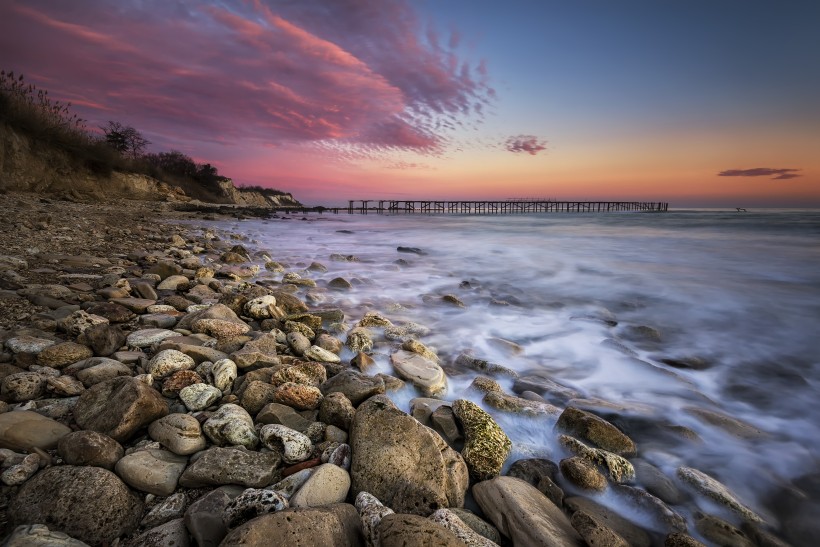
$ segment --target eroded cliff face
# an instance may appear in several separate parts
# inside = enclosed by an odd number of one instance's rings
[[[182,189],[146,175],[132,173],[114,172],[109,176],[96,174],[84,168],[79,168],[65,152],[51,147],[39,145],[28,137],[17,133],[0,123],[0,191],[12,191],[31,192],[45,195],[70,196],[75,198],[104,199],[126,198],[155,201],[185,202],[191,200]],[[302,205],[289,194],[281,196],[266,196],[256,191],[244,191],[235,187],[229,178],[220,184],[220,203],[262,207],[297,207]]]

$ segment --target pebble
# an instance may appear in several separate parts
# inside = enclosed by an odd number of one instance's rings
[[[156,378],[164,378],[178,371],[193,369],[196,363],[193,358],[179,351],[171,349],[167,349],[159,352],[149,361],[147,368],[147,372]]]
[[[346,470],[336,465],[328,463],[317,467],[301,488],[290,498],[290,506],[295,507],[312,507],[344,502],[346,498],[351,485],[350,476]]]
[[[443,370],[437,363],[418,354],[404,350],[399,350],[391,355],[391,361],[395,370],[399,377],[415,385],[425,397],[437,397],[446,393],[447,387],[446,375]]]
[[[141,330],[135,331],[126,337],[126,345],[133,348],[147,348],[159,343],[168,338],[174,337],[179,335],[178,333],[170,330],[158,328],[149,328]]]
[[[303,353],[304,357],[318,362],[335,363],[341,362],[340,357],[334,353],[316,345],[312,345]]]
[[[199,421],[191,415],[176,413],[160,418],[151,423],[148,430],[149,436],[175,454],[186,456],[193,454],[205,448],[207,443]]]
[[[222,391],[215,387],[204,383],[198,383],[186,387],[179,391],[179,396],[182,401],[189,410],[194,411],[203,410],[209,407],[218,401],[222,396]]]

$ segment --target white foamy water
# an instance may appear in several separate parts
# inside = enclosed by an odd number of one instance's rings
[[[420,340],[437,351],[450,375],[449,400],[466,397],[480,403],[479,394],[466,392],[477,372],[448,367],[463,350],[472,350],[475,356],[513,369],[521,375],[540,373],[578,392],[585,399],[603,399],[629,410],[592,409],[620,426],[638,442],[640,456],[660,467],[670,478],[681,464],[698,468],[722,480],[747,504],[766,514],[764,499],[785,480],[816,469],[820,443],[820,407],[816,404],[820,381],[820,215],[817,211],[731,213],[707,211],[681,211],[664,214],[553,214],[509,216],[446,216],[310,215],[310,222],[293,219],[223,223],[222,227],[245,234],[291,271],[301,272],[313,261],[322,262],[329,272],[305,272],[321,286],[339,275],[355,283],[353,291],[324,291],[326,301],[314,307],[341,307],[352,325],[370,310],[379,311],[396,323],[415,321],[432,329]],[[528,419],[492,411],[523,455],[527,448],[547,451],[556,462],[564,456],[556,444],[552,419]],[[692,407],[721,413],[746,423],[735,435],[693,414]],[[659,342],[636,339],[629,333],[636,326],[651,326],[662,335]],[[696,358],[707,368],[700,370],[669,366],[662,360]],[[390,373],[390,344],[384,341],[376,356],[379,370]],[[697,443],[670,432],[668,426],[685,426],[702,439]],[[440,302],[441,295],[454,294],[467,305],[462,309]],[[358,256],[359,262],[331,261],[332,253]],[[413,391],[393,395],[406,411]],[[497,341],[500,337],[522,347],[517,355]],[[420,248],[423,255],[396,252],[398,246]],[[512,379],[502,376],[495,378],[511,393]],[[620,341],[622,351],[601,343],[609,338]],[[567,402],[545,397],[562,409]],[[261,275],[280,280],[281,273]]]

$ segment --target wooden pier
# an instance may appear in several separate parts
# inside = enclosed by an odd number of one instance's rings
[[[416,200],[350,200],[346,212],[350,214],[452,214],[485,215],[543,213],[592,213],[615,212],[667,212],[668,202],[622,202],[600,201],[560,201],[545,199],[516,198],[496,201],[438,201]],[[345,208],[323,208],[324,210],[337,213]]]

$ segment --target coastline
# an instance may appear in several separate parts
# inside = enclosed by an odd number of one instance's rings
[[[338,534],[347,534],[350,545],[379,530],[383,537],[410,537],[420,529],[439,535],[443,544],[455,544],[450,536],[481,545],[485,540],[470,534],[483,526],[464,513],[439,513],[437,520],[409,518],[414,504],[423,499],[439,508],[463,505],[465,494],[476,499],[488,519],[498,524],[510,515],[520,517],[521,530],[503,529],[506,539],[487,533],[503,543],[527,541],[527,534],[542,534],[541,524],[528,520],[535,514],[547,513],[556,535],[555,541],[576,545],[584,534],[622,534],[632,543],[648,540],[679,545],[697,545],[682,533],[688,526],[662,500],[636,493],[643,491],[624,484],[632,473],[627,460],[634,449],[611,424],[601,426],[610,438],[591,441],[581,426],[564,423],[569,434],[561,436],[561,443],[577,455],[561,461],[559,475],[557,461],[550,465],[535,457],[507,472],[524,481],[495,480],[504,461],[504,434],[487,414],[466,404],[439,407],[418,405],[412,417],[396,409],[380,395],[404,382],[392,376],[366,374],[368,349],[381,332],[394,334],[393,344],[401,345],[398,369],[408,361],[405,382],[415,382],[421,395],[437,396],[441,380],[435,359],[406,325],[394,325],[378,314],[347,319],[360,321],[352,328],[341,327],[338,310],[308,310],[299,287],[310,286],[310,279],[290,276],[291,287],[278,284],[254,285],[247,265],[265,259],[238,234],[213,234],[219,239],[203,238],[194,213],[177,212],[158,202],[126,202],[115,204],[86,204],[45,200],[32,196],[9,194],[1,197],[11,227],[2,254],[26,260],[26,266],[7,260],[8,268],[20,276],[3,288],[3,309],[0,326],[5,329],[33,324],[43,332],[95,349],[93,359],[103,358],[102,342],[85,340],[58,320],[41,316],[49,304],[66,303],[88,309],[92,300],[132,299],[126,304],[134,317],[117,324],[130,342],[121,343],[113,354],[122,367],[109,362],[83,363],[58,355],[53,362],[39,355],[54,345],[45,345],[37,351],[4,350],[3,363],[21,369],[10,374],[37,374],[43,378],[43,392],[32,400],[40,400],[60,393],[93,391],[120,381],[119,376],[140,378],[128,387],[143,390],[135,383],[150,384],[153,392],[172,394],[164,399],[170,414],[195,416],[205,451],[229,450],[218,445],[252,445],[244,453],[278,454],[277,471],[287,469],[301,480],[310,480],[304,469],[292,469],[308,462],[317,469],[322,463],[346,470],[349,490],[329,509],[300,512],[317,529],[317,522],[335,524]],[[246,513],[234,520],[230,538],[263,538],[275,528],[277,510],[292,502],[295,491],[305,483],[293,480],[273,490],[278,496],[227,486],[239,482],[256,485],[255,490],[280,484],[275,476],[232,478],[228,482],[207,484],[202,476],[182,478],[172,494],[163,496],[146,492],[151,486],[113,464],[116,474],[128,476],[127,499],[140,498],[140,518],[123,519],[123,531],[139,521],[145,523],[119,535],[140,545],[139,534],[193,534],[186,513],[199,499],[220,497],[223,516],[229,505],[240,499],[242,511],[234,503],[231,515]],[[558,476],[595,488],[603,486],[626,496],[636,496],[638,506],[649,507],[661,521],[658,529],[642,530],[636,525],[615,531],[604,525],[593,506],[562,506]],[[441,465],[422,469],[424,476],[412,475],[428,489],[421,493],[408,490],[395,497],[387,489],[374,499],[352,494],[365,483],[375,488],[406,456],[407,448],[399,449],[385,462],[369,455],[382,453],[386,442],[408,443],[417,438],[416,450],[434,460],[437,452]],[[110,438],[123,436],[122,447],[137,468],[159,465],[179,470],[180,478],[197,462],[216,466],[206,456],[186,454],[183,468],[182,455],[156,443],[155,435],[144,431],[152,422],[167,418],[154,416],[126,435],[109,428]],[[225,408],[236,406],[257,417],[239,438],[217,440],[203,432],[206,423]],[[572,414],[565,416],[565,409],[540,405],[502,392],[490,377],[473,386],[506,409],[540,413],[574,424]],[[192,380],[189,371],[201,369],[201,385],[220,389],[220,394],[205,407],[194,411],[166,384],[172,376],[184,385]],[[194,319],[199,310],[188,311],[176,298],[193,292],[205,300],[221,299],[234,315]],[[143,343],[130,335],[145,329],[181,329],[187,340]],[[766,537],[766,532],[753,523],[760,519],[730,495],[719,501],[747,520],[746,534]],[[66,457],[57,448],[31,450],[43,471],[66,464]],[[309,453],[297,457],[286,453],[305,440],[279,428],[263,428],[286,423],[299,428],[312,444]],[[219,381],[233,375],[222,376],[203,363],[217,363],[223,355],[233,357],[234,365],[241,365],[227,385]],[[69,292],[52,288],[33,295],[34,303],[47,304],[35,309],[31,298],[21,297],[18,291],[32,284],[65,286]],[[168,354],[187,364],[166,375],[177,365],[155,361],[157,354],[171,349],[192,358],[194,364],[176,354]],[[684,472],[682,478],[713,493],[721,491],[694,470]],[[359,351],[353,364],[333,362],[343,343]],[[37,473],[37,469],[19,486],[3,486],[4,499],[14,498]],[[332,495],[346,477],[331,467],[332,482],[322,483]],[[156,277],[143,275],[162,262],[175,263],[179,270],[156,273]],[[81,430],[71,413],[60,415],[56,404],[48,412]],[[257,311],[244,307],[250,300],[274,296]],[[511,506],[492,509],[493,500],[507,493]],[[402,432],[400,438],[381,438],[377,432],[391,429]],[[173,517],[143,520],[160,507]],[[224,276],[209,276],[200,267],[222,267]],[[168,278],[181,275],[175,288],[158,288]],[[435,414],[436,432],[418,425],[419,420],[428,423]],[[478,447],[466,454],[460,436]],[[158,298],[149,298],[151,290],[137,286],[141,279],[149,284]],[[212,264],[193,265],[203,255],[215,260]],[[306,538],[317,532],[306,525],[299,530]],[[170,302],[180,304],[173,309],[148,307]],[[182,418],[188,435],[198,427]],[[114,538],[88,537],[91,545]],[[585,424],[594,418],[585,414],[574,417]],[[238,245],[244,247],[254,261],[245,260]],[[269,403],[281,406],[269,408],[262,421],[259,415]],[[210,279],[216,280],[224,291],[213,291]],[[284,338],[266,336],[277,328]],[[129,350],[139,347],[142,355],[121,349],[127,345]],[[385,516],[394,509],[403,519]],[[721,522],[709,521],[704,526],[720,527]],[[70,347],[80,355],[88,355],[81,348]],[[183,509],[170,507],[172,497]],[[387,496],[392,509],[381,507]],[[203,388],[200,398],[215,392]],[[232,417],[227,422],[240,423],[245,419]],[[4,335],[3,341],[22,335]],[[29,405],[25,399],[11,404]],[[605,536],[615,544],[618,536]],[[156,301],[151,305],[134,299]],[[274,410],[288,415],[274,417]],[[150,369],[156,377],[144,377]],[[367,452],[366,471],[361,470]],[[500,371],[484,370],[491,376]],[[199,408],[194,397],[190,405]],[[354,434],[357,427],[366,434]],[[93,374],[85,371],[99,367]]]

